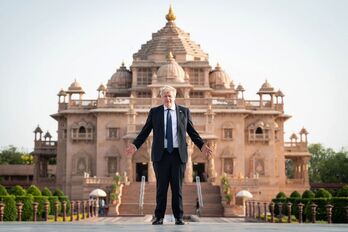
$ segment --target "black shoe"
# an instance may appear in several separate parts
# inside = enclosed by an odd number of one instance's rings
[[[152,225],[162,225],[163,223],[163,218],[156,218],[152,221]]]
[[[176,219],[175,222],[176,225],[183,225],[186,223],[182,220],[184,219]]]

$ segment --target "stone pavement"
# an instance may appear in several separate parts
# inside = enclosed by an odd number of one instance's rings
[[[4,222],[0,224],[0,231],[12,232],[27,232],[31,231],[40,232],[84,232],[88,231],[99,232],[131,232],[136,231],[153,232],[166,232],[173,231],[178,232],[182,231],[199,232],[207,231],[211,232],[228,231],[249,232],[253,231],[262,232],[275,231],[318,232],[324,232],[329,231],[331,232],[348,231],[348,224],[295,224],[255,223],[246,223],[243,219],[235,218],[200,218],[196,222],[197,218],[193,218],[194,221],[187,222],[185,226],[176,226],[171,217],[166,217],[164,225],[159,225],[155,226],[151,225],[151,216],[148,215],[143,217],[117,217],[113,218],[109,217],[94,218],[89,220],[61,223],[26,222],[16,223],[13,222],[9,223]]]

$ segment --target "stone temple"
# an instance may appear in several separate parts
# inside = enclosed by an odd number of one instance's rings
[[[145,176],[148,186],[154,185],[155,177],[150,157],[152,136],[132,157],[125,156],[125,148],[136,136],[144,124],[150,108],[161,104],[159,90],[164,85],[171,85],[177,89],[176,103],[190,108],[195,127],[213,149],[213,156],[207,159],[193,144],[188,138],[189,159],[186,166],[185,185],[192,185],[197,175],[205,185],[219,186],[221,176],[225,175],[229,180],[233,195],[242,190],[247,190],[253,194],[254,199],[268,201],[281,191],[288,194],[294,190],[303,191],[309,188],[308,171],[309,153],[307,149],[307,131],[303,127],[298,134],[293,134],[287,143],[284,139],[284,123],[291,117],[284,112],[284,94],[276,89],[267,81],[261,84],[255,100],[244,99],[244,88],[241,84],[237,85],[218,64],[214,67],[210,66],[208,54],[201,49],[200,45],[190,39],[190,34],[179,28],[175,22],[176,17],[171,6],[164,27],[152,34],[152,38],[144,44],[133,55],[133,62],[129,68],[123,62],[106,84],[98,87],[98,99],[85,100],[83,86],[75,80],[67,89],[62,89],[58,94],[58,111],[51,115],[57,122],[57,141],[52,141],[50,135],[42,136],[42,130],[38,127],[35,131],[35,156],[34,183],[40,186],[58,187],[64,191],[73,199],[87,199],[90,191],[95,188],[107,188],[116,172],[128,179],[129,185],[135,184],[141,180],[141,176]],[[56,166],[52,171],[48,165],[50,158],[56,158]],[[286,167],[291,167],[291,179],[286,174]]]

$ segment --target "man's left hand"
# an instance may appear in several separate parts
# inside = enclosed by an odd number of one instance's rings
[[[210,147],[209,148],[207,144],[204,144],[201,149],[202,153],[203,153],[208,157],[210,157],[212,154],[212,149]]]

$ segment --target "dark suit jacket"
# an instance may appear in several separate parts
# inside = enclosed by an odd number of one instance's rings
[[[164,106],[162,105],[157,107],[151,108],[146,122],[144,126],[139,134],[133,142],[133,143],[139,150],[140,146],[145,142],[152,129],[153,131],[153,140],[152,147],[151,160],[154,162],[160,161],[162,157],[164,150],[164,138],[165,134],[164,123]],[[177,123],[177,127],[178,147],[181,160],[183,163],[187,163],[188,152],[187,154],[186,132],[187,132],[191,139],[200,150],[205,142],[203,140],[193,126],[189,109],[180,105],[176,105]]]

